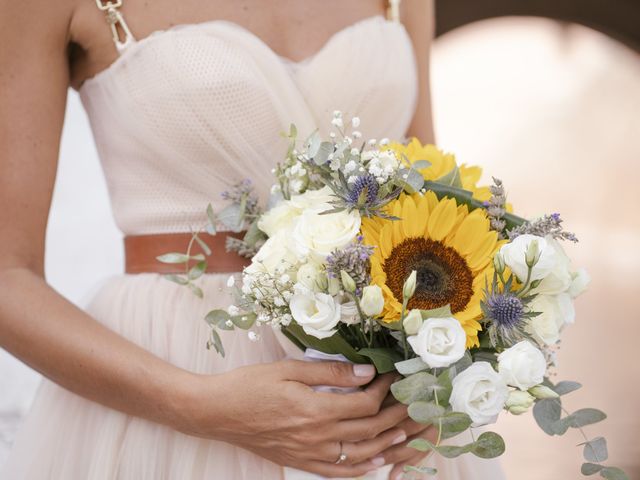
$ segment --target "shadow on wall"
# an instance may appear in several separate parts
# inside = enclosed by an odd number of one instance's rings
[[[640,478],[640,447],[634,436],[640,427],[636,404],[640,393],[640,362],[634,361],[640,317],[635,303],[640,293],[640,284],[631,280],[640,270],[640,215],[635,211],[640,199],[638,185],[640,149],[640,56],[618,43],[589,29],[540,19],[510,18],[476,23],[445,35],[437,40],[433,58],[433,86],[437,136],[440,146],[456,153],[460,162],[485,166],[485,180],[494,174],[504,180],[512,204],[527,216],[556,212],[562,212],[569,230],[575,231],[582,243],[568,250],[578,266],[585,266],[594,278],[589,291],[577,301],[577,322],[565,332],[557,378],[580,381],[585,387],[567,398],[568,409],[594,406],[610,414],[607,421],[587,429],[590,436],[604,435],[609,441],[610,463],[626,468],[630,478]],[[582,459],[579,436],[547,437],[537,426],[529,413],[519,418],[504,414],[496,429],[505,436],[509,450],[503,459],[508,478],[522,480],[584,479],[579,472]]]

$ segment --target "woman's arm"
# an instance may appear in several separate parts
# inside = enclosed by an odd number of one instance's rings
[[[402,431],[395,427],[406,418],[406,406],[396,405],[380,409],[392,379],[382,376],[361,392],[348,395],[315,393],[308,385],[323,384],[354,386],[367,385],[374,376],[373,366],[354,367],[338,363],[312,364],[292,362],[246,367],[218,376],[196,375],[173,366],[109,330],[56,293],[43,279],[45,233],[56,168],[69,79],[68,49],[73,8],[72,0],[0,0],[0,187],[0,346],[66,389],[119,411],[145,418],[194,435],[226,441],[254,451],[271,460],[328,476],[359,476],[376,466],[368,460],[395,443]],[[348,443],[350,464],[334,465],[340,439]],[[256,391],[260,393],[261,402],[254,401]]]
[[[435,138],[432,113],[430,82],[430,51],[435,33],[435,12],[433,0],[403,0],[402,20],[410,36],[415,52],[418,71],[418,91],[417,108],[408,132],[408,137],[416,137],[424,143],[435,143]]]

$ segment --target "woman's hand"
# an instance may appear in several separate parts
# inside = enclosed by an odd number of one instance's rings
[[[407,419],[407,407],[397,403],[382,408],[383,402],[394,379],[393,375],[380,376],[362,390],[354,393],[340,394],[316,392],[310,386],[327,385],[346,387],[357,387],[367,385],[375,377],[375,369],[370,365],[354,365],[337,362],[312,363],[296,361],[284,361],[275,363],[245,367],[217,376],[197,376],[194,389],[182,409],[181,419],[175,427],[188,434],[217,439],[239,446],[281,465],[289,466],[328,477],[353,477],[360,476],[383,465],[384,460],[380,453],[405,441],[408,435],[399,425]],[[340,464],[335,464],[342,451],[348,458]]]

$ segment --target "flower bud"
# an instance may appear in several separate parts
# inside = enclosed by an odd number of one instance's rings
[[[372,285],[370,286],[364,287],[360,305],[362,312],[369,317],[379,316],[384,307],[384,299],[382,291],[380,287],[376,285]]]
[[[538,399],[543,399],[558,398],[559,396],[557,393],[548,387],[543,385],[537,385],[528,390],[529,393]]]
[[[341,287],[342,287],[341,282],[338,278],[333,277],[329,277],[328,279],[327,277],[327,285],[326,289],[330,295],[334,296],[340,293]]]
[[[315,280],[315,284],[319,290],[323,292],[328,290],[329,286],[329,279],[326,273],[321,273],[316,276]],[[303,280],[299,278],[299,282],[300,280],[302,284],[303,283],[305,282]],[[297,275],[301,276],[300,273]]]
[[[345,271],[341,269],[341,278],[342,284],[346,292],[352,293],[356,291],[356,286],[355,282],[351,276]]]
[[[515,391],[510,392],[506,402],[505,406],[510,413],[517,415],[524,413],[533,405],[534,401],[534,397],[527,392],[522,391],[518,390],[513,390]]]
[[[494,257],[493,261],[495,270],[499,275],[503,274],[505,270],[505,264],[504,257],[498,252]]]
[[[529,268],[533,268],[540,258],[541,253],[537,239],[530,242],[530,243],[527,249],[525,256],[526,263]]]
[[[407,335],[416,335],[418,332],[423,322],[421,313],[419,309],[412,309],[405,317],[403,321],[403,326],[405,331]]]
[[[414,294],[416,289],[417,277],[417,271],[413,270],[410,275],[405,282],[403,288],[403,296],[405,300],[409,300]]]
[[[531,288],[534,289],[535,289],[542,283],[543,279],[538,279],[531,282]]]

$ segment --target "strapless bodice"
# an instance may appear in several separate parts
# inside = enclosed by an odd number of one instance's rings
[[[219,202],[221,192],[244,178],[251,178],[259,194],[265,199],[273,179],[271,170],[286,154],[287,142],[281,135],[294,122],[302,138],[317,128],[326,133],[334,109],[361,117],[363,134],[368,137],[404,137],[414,112],[417,93],[417,72],[411,42],[402,24],[377,16],[358,22],[332,36],[319,52],[301,62],[294,62],[277,55],[258,37],[237,24],[221,21],[176,26],[132,43],[111,66],[85,82],[79,90],[92,127],[98,152],[106,177],[116,221],[125,235],[185,231],[203,224],[206,204]]]

